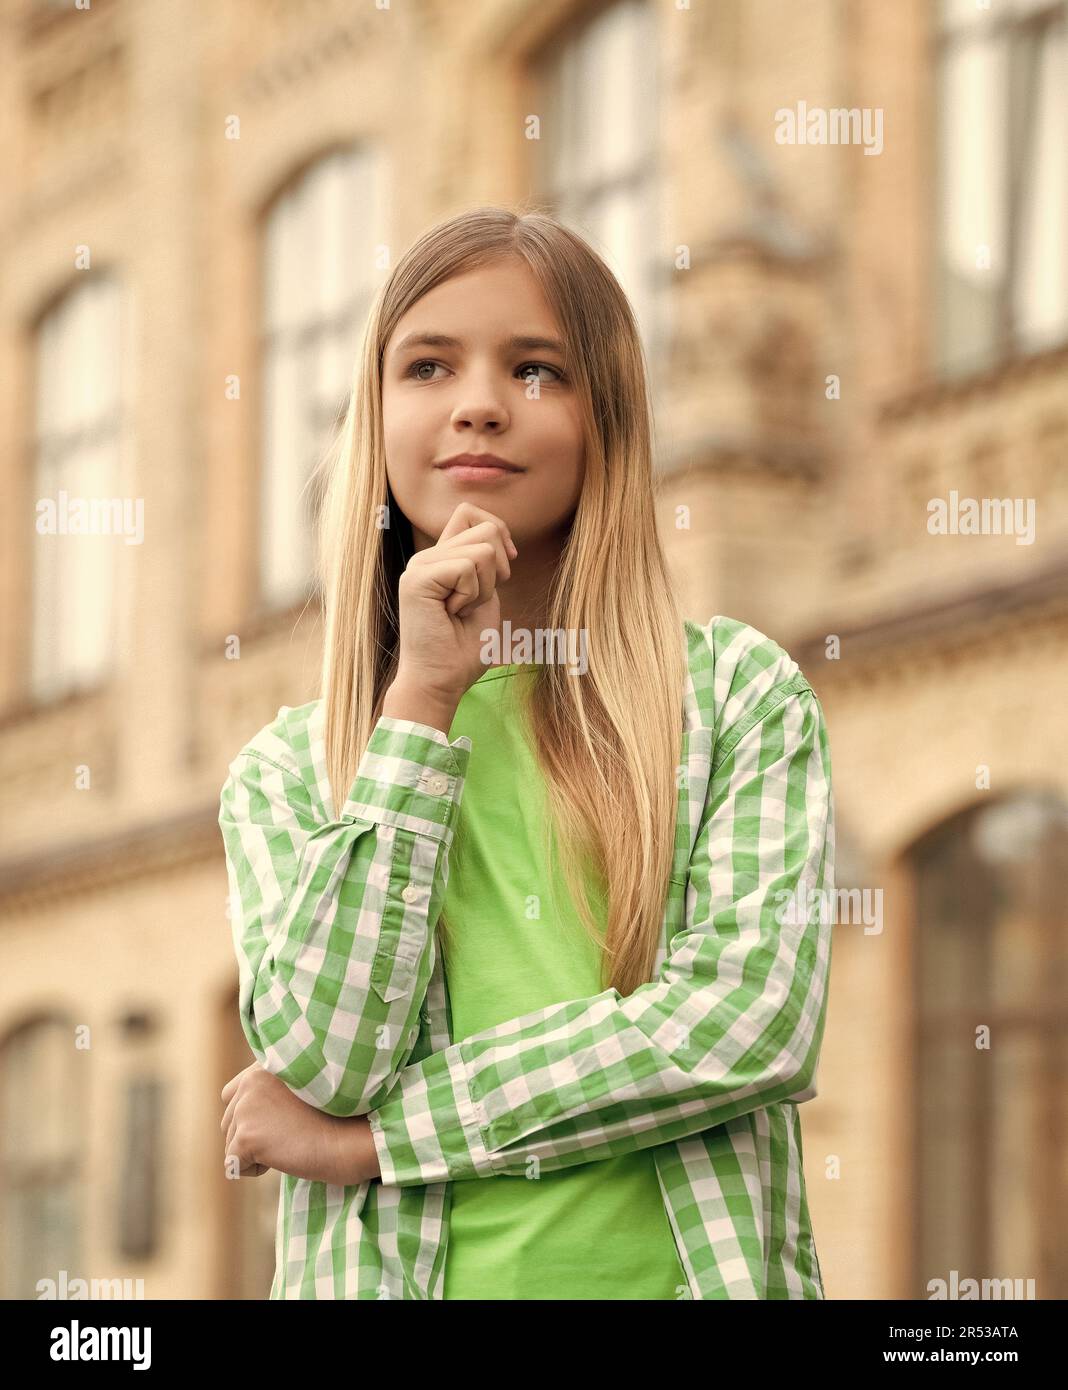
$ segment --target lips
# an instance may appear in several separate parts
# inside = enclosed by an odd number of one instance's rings
[[[452,479],[458,481],[487,482],[492,480],[516,476],[524,471],[519,465],[490,453],[468,453],[454,456],[434,465]]]
[[[447,466],[441,470],[446,477],[452,481],[464,481],[478,483],[487,483],[498,480],[505,480],[520,476],[519,471],[493,466],[473,466],[461,464]]]

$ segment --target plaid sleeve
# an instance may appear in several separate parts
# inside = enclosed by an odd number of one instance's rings
[[[435,961],[434,928],[444,900],[450,848],[471,747],[467,737],[450,743],[442,730],[383,715],[373,731],[339,818],[328,822],[315,810],[305,779],[249,745],[232,761],[220,798],[219,822],[226,854],[232,935],[239,968],[239,1006],[242,1027],[255,1057],[308,1104],[340,1117],[362,1114],[387,1093],[411,1055],[418,1036],[418,1017]]]
[[[777,1101],[811,1098],[823,1030],[831,949],[831,915],[822,906],[833,891],[834,838],[830,756],[822,709],[801,676],[763,699],[761,717],[734,743],[728,734],[716,749],[709,789],[689,868],[686,929],[677,934],[658,978],[622,998],[615,989],[530,1013],[441,1049],[401,1071],[397,1085],[368,1117],[385,1184],[399,1186],[498,1175],[526,1175],[532,1157],[544,1172],[611,1157],[685,1137]]]

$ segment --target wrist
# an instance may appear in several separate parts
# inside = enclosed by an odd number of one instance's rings
[[[399,678],[387,689],[383,702],[382,715],[423,724],[440,729],[448,736],[459,702],[459,697],[432,691]]]
[[[332,1129],[332,1174],[329,1180],[341,1186],[351,1186],[358,1185],[378,1177],[380,1173],[377,1153],[366,1116],[343,1117],[329,1116],[334,1122]]]

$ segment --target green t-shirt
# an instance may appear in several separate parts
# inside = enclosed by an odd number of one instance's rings
[[[538,1009],[602,993],[599,954],[574,909],[561,870],[558,885],[551,884],[542,841],[547,814],[544,784],[523,710],[535,668],[513,664],[489,668],[462,697],[448,736],[470,735],[472,748],[449,864],[449,877],[443,909],[447,928],[444,957],[454,1042]],[[661,1192],[651,1147],[615,1158],[584,1163],[530,1177],[498,1175],[451,1183],[451,1216],[445,1264],[444,1299],[677,1299],[687,1288]]]

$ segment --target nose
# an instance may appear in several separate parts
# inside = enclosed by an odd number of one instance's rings
[[[472,428],[499,431],[505,429],[509,422],[509,416],[498,387],[488,374],[475,374],[466,377],[458,402],[452,413],[452,424],[457,425],[466,425]]]

